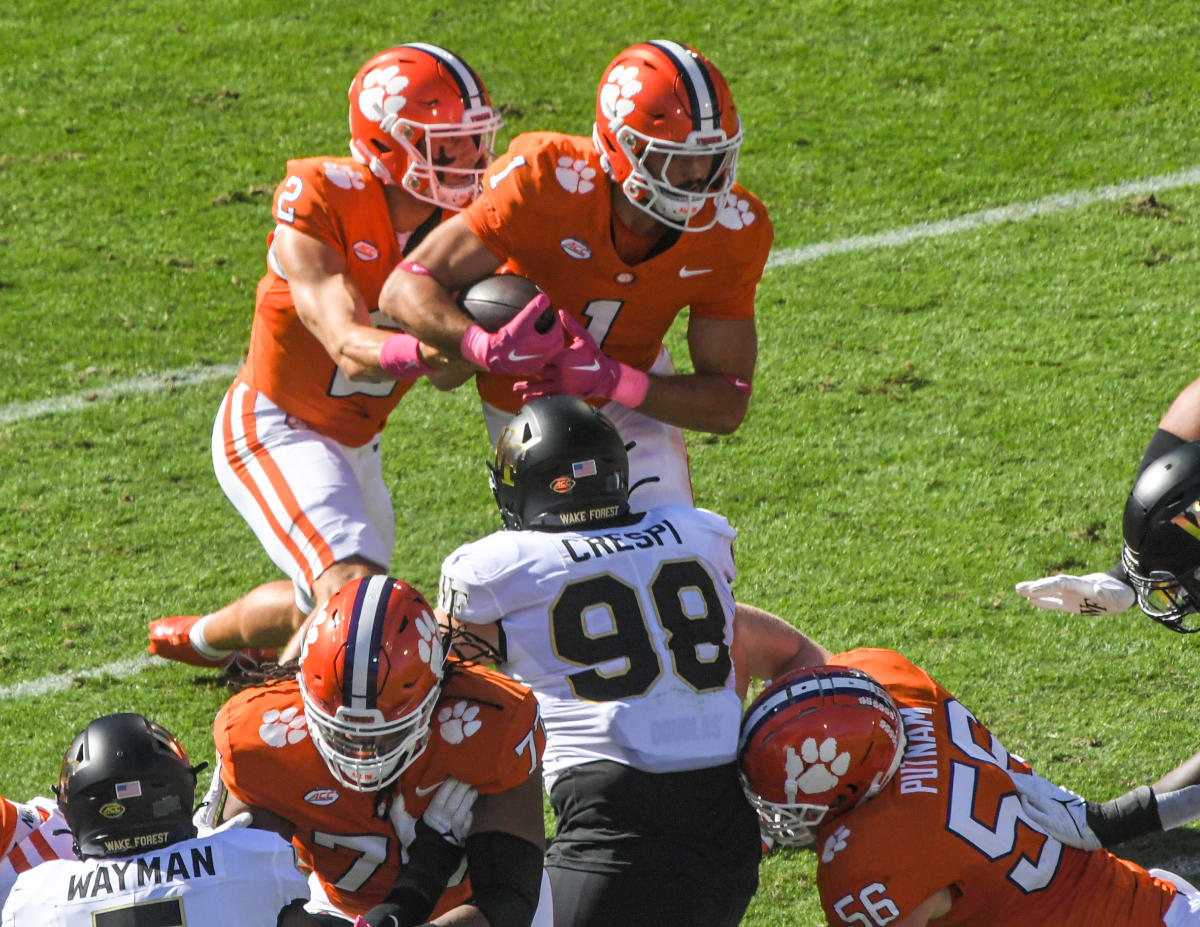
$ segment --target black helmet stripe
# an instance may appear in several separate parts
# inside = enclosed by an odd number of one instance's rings
[[[646,43],[658,49],[672,61],[683,79],[692,115],[693,129],[697,131],[715,131],[721,129],[720,120],[721,116],[717,92],[707,69],[701,64],[699,59],[684,46],[672,41],[656,40]]]
[[[359,585],[350,617],[344,662],[343,703],[348,709],[369,710],[376,707],[379,679],[379,658],[385,616],[395,580],[383,575],[375,575]]]
[[[417,49],[434,57],[446,67],[459,89],[461,99],[465,107],[469,109],[486,104],[485,90],[479,78],[465,61],[450,51],[435,45],[424,43],[410,43],[404,47]]]

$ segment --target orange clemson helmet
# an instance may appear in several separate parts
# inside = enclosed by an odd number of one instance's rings
[[[743,133],[729,86],[715,66],[692,47],[669,41],[653,41],[630,46],[615,57],[604,73],[599,87],[593,138],[604,168],[633,204],[670,227],[700,232],[715,225],[720,200],[733,187]],[[698,216],[711,203],[710,215]]]
[[[479,194],[483,172],[493,157],[496,132],[504,122],[499,110],[492,106],[486,88],[469,64],[452,52],[432,44],[414,43],[382,51],[363,64],[349,88],[350,150],[355,159],[364,164],[384,183],[399,185],[415,198],[454,210],[461,210]]]
[[[856,669],[834,665],[792,671],[769,685],[751,705],[743,718],[739,747],[742,785],[750,802],[759,813],[761,831],[783,845],[802,846],[814,841],[817,825],[865,802],[888,784],[904,756],[905,736],[900,714],[888,693],[874,678]]]
[[[394,781],[422,753],[428,743],[431,721],[444,676],[445,652],[441,632],[430,605],[411,585],[382,574],[355,579],[340,588],[315,616],[303,639],[298,680],[312,741],[334,777],[345,786],[360,791],[375,791]]]

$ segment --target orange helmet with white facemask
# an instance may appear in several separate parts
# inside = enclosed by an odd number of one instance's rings
[[[492,106],[485,85],[461,57],[439,46],[415,42],[376,54],[360,68],[349,89],[350,152],[384,183],[399,185],[415,198],[454,210],[462,209],[478,195],[483,172],[493,158],[495,135],[503,121],[499,110]]]
[[[860,805],[885,787],[898,769],[905,749],[905,735],[899,710],[885,689],[872,677],[851,667],[827,666],[792,671],[769,685],[747,710],[742,723],[739,751],[743,786],[749,800],[759,813],[761,831],[783,845],[800,846],[813,842],[818,825]]]
[[[315,616],[303,639],[298,678],[306,718],[313,742],[333,776],[345,786],[360,791],[376,791],[392,782],[425,751],[445,669],[445,654],[441,632],[431,606],[411,585],[387,576],[375,575],[354,580],[340,588]]]
[[[669,227],[700,232],[715,225],[718,207],[735,182],[737,158],[743,135],[728,83],[713,64],[691,47],[670,41],[652,41],[631,46],[616,56],[606,69],[599,88],[593,138],[605,170],[633,204]]]

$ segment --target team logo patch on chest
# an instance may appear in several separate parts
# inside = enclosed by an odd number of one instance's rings
[[[479,707],[460,700],[453,705],[442,707],[438,713],[437,720],[440,735],[447,743],[458,744],[477,733],[482,726],[482,722],[477,719]]]
[[[560,241],[560,247],[568,256],[578,260],[586,260],[591,258],[592,254],[591,248],[577,238],[565,238]]]
[[[333,804],[340,798],[340,794],[336,789],[326,788],[316,788],[305,794],[303,800],[307,803],[319,806],[325,806]]]
[[[378,248],[370,242],[365,240],[359,240],[352,245],[352,250],[356,257],[365,262],[369,262],[377,260],[379,256]]]

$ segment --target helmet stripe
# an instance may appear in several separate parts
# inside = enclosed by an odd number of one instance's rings
[[[383,627],[394,579],[376,574],[358,586],[346,636],[346,652],[344,661],[343,702],[348,709],[366,710],[375,708],[378,690],[379,658]]]
[[[890,697],[874,679],[856,675],[840,674],[835,676],[827,675],[812,675],[804,676],[767,694],[754,704],[743,722],[739,746],[739,754],[743,751],[762,725],[781,709],[800,704],[811,699],[842,693],[872,700],[885,714],[892,715],[895,709]]]
[[[718,94],[708,71],[701,63],[699,59],[684,46],[672,41],[656,40],[647,43],[662,52],[675,66],[681,77],[688,96],[689,105],[692,115],[693,129],[699,131],[715,131],[721,128]]]
[[[486,101],[484,89],[476,74],[465,61],[446,49],[428,43],[410,43],[405,46],[425,52],[435,58],[447,68],[459,89],[461,100],[467,109],[485,105]]]

